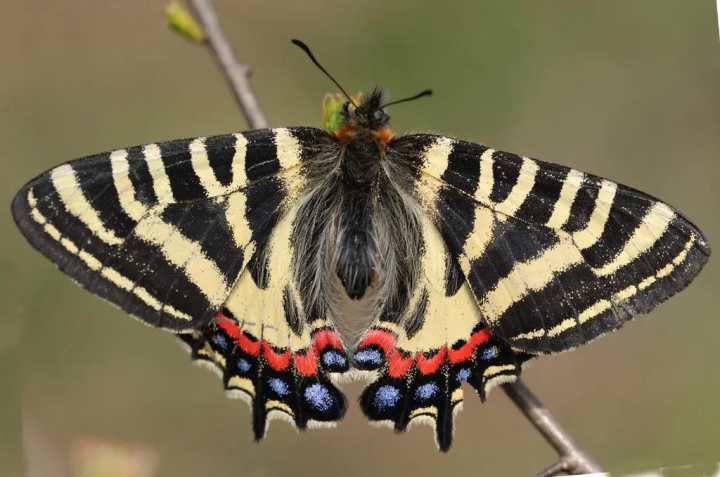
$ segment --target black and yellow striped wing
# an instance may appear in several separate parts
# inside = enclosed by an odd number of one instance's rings
[[[86,288],[150,324],[178,331],[188,330],[208,321],[222,306],[257,246],[264,242],[302,181],[301,165],[322,141],[315,138],[319,130],[298,128],[267,130],[167,142],[116,150],[66,163],[43,173],[23,187],[13,201],[12,210],[16,222],[30,243]]]
[[[392,144],[398,161],[402,161],[416,174],[415,191],[418,199],[441,233],[453,263],[469,283],[482,318],[494,335],[504,340],[515,349],[531,353],[557,352],[573,348],[619,327],[638,313],[645,313],[687,285],[698,273],[710,256],[710,248],[701,231],[672,207],[646,194],[606,179],[565,167],[442,136],[413,135],[400,138]],[[422,153],[417,153],[418,144],[422,144]]]

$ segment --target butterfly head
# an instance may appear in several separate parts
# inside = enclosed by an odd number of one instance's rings
[[[338,82],[318,61],[307,45],[301,41],[293,39],[292,43],[302,49],[316,66],[335,84],[343,95],[327,95],[324,102],[324,129],[331,133],[341,142],[349,142],[374,140],[382,150],[394,135],[388,127],[390,117],[384,110],[388,106],[416,99],[433,94],[431,90],[425,90],[413,96],[387,103],[383,103],[383,91],[377,88],[367,95],[349,95]]]
[[[373,131],[386,127],[389,123],[390,117],[384,110],[383,99],[383,92],[379,89],[375,89],[368,95],[363,98],[356,107],[350,100],[344,102],[343,107],[343,113],[346,125],[353,125],[357,128]]]
[[[357,94],[347,98],[339,94],[327,94],[323,104],[323,128],[341,142],[350,142],[358,140],[373,140],[383,147],[394,135],[388,127],[390,117],[385,111],[382,103],[383,95],[381,90],[375,88],[369,95]]]

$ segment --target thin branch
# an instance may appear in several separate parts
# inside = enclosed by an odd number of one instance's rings
[[[545,469],[538,475],[543,477],[557,475],[561,473],[599,473],[603,471],[595,461],[581,450],[572,438],[560,425],[549,411],[519,378],[516,382],[503,385],[503,389],[508,396],[540,433],[551,446],[556,450],[560,457],[559,461]]]
[[[238,104],[251,129],[267,128],[269,124],[249,83],[250,69],[247,65],[238,62],[230,45],[226,38],[218,20],[210,0],[188,0],[189,5],[206,34],[209,48],[213,53],[227,80]]]
[[[559,461],[543,470],[539,475],[543,477],[548,477],[565,473],[598,473],[602,471],[599,465],[582,451],[566,431],[562,429],[552,415],[522,381],[503,385],[504,391],[546,440],[559,454]],[[249,67],[238,62],[220,26],[210,0],[187,0],[207,36],[208,43],[228,81],[239,105],[250,126],[254,128],[268,127],[268,123],[249,84]]]

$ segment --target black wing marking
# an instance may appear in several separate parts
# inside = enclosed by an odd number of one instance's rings
[[[323,131],[308,128],[254,131],[206,138],[181,140],[117,150],[66,163],[42,174],[22,188],[13,201],[12,210],[16,223],[30,243],[86,288],[151,324],[176,330],[186,330],[206,321],[222,305],[244,265],[258,244],[265,240],[286,204],[295,198],[303,183],[302,164],[331,139]]]
[[[709,257],[710,249],[701,231],[673,208],[647,194],[593,175],[438,135],[422,151],[412,145],[419,142],[428,144],[428,135],[401,137],[389,145],[391,157],[406,164],[416,174],[415,195],[441,231],[453,257],[470,284],[484,319],[494,334],[510,343],[514,348],[531,353],[556,352],[572,348],[619,327],[638,313],[645,313],[687,285],[699,272]]]

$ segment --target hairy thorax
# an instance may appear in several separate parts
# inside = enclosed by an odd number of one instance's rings
[[[318,319],[335,318],[334,322],[346,324],[339,331],[348,343],[355,342],[360,332],[376,319],[399,318],[406,305],[407,298],[413,289],[417,272],[413,267],[421,247],[416,204],[401,186],[392,182],[385,171],[385,153],[375,141],[354,141],[342,145],[336,160],[333,164],[318,164],[326,169],[311,175],[316,178],[308,187],[301,208],[311,208],[312,214],[299,213],[298,217],[314,217],[313,220],[295,224],[294,231],[302,248],[295,251],[294,273],[303,295],[306,320],[310,322]]]

